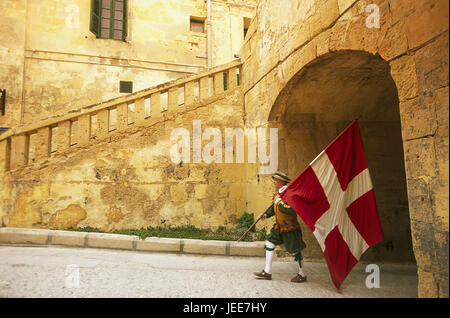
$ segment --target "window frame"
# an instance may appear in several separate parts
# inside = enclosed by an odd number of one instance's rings
[[[115,7],[116,1],[120,0],[91,0],[90,19],[90,31],[95,34],[96,38],[117,40],[122,41],[126,41],[128,33],[128,0],[122,0],[124,5],[123,7],[122,26],[122,34],[120,39],[114,38],[114,31],[115,11],[116,13]],[[108,37],[102,36],[102,13],[104,1],[110,1],[110,16],[108,19],[110,22],[109,29],[109,33]]]
[[[190,32],[200,34],[205,34],[206,32],[206,19],[207,18],[190,16],[190,22],[189,20],[190,26],[189,25]],[[202,26],[202,31],[195,31],[195,28],[193,28],[193,23],[199,25],[201,24]]]

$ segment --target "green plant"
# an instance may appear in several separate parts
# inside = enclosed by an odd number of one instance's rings
[[[252,213],[244,212],[238,220],[238,224],[237,225],[233,231],[237,238],[236,239],[240,238],[253,224],[255,220],[254,219],[254,214]],[[253,227],[242,240],[245,241],[258,241],[265,240],[266,236],[266,232],[265,228],[256,231],[255,227]]]
[[[71,231],[82,232],[103,232],[97,228],[89,227],[89,226],[87,227],[79,228],[75,228],[71,227],[65,230]]]
[[[256,231],[254,239],[258,241],[262,241],[266,240],[267,236],[266,230],[267,229],[263,228],[261,229],[257,231]]]
[[[216,240],[231,241],[237,241],[245,231],[247,231],[254,221],[254,215],[251,213],[244,212],[239,219],[238,223],[234,229],[227,230],[225,226],[219,226],[215,231],[210,229],[199,229],[192,225],[172,227],[162,226],[137,229],[127,229],[111,231],[108,233],[129,235],[135,235],[142,239],[149,237],[185,238],[188,239]],[[265,240],[265,228],[257,231],[253,228],[246,236],[243,241]],[[69,231],[90,232],[107,233],[97,228],[89,227],[84,227],[82,228],[68,228]]]
[[[254,215],[253,213],[249,213],[244,211],[244,212],[238,220],[238,224],[236,228],[239,229],[243,228],[244,229],[246,230],[251,227],[251,226],[254,222]],[[254,232],[254,228],[250,231]]]

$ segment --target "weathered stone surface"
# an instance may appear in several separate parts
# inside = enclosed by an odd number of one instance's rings
[[[378,50],[380,54],[384,59],[388,61],[403,54],[408,50],[408,46],[407,37],[405,32],[405,28],[404,21],[402,20],[388,28],[384,37],[381,42]],[[401,2],[399,1],[395,1],[396,3]]]
[[[341,15],[345,12],[343,11],[345,11],[356,2],[358,1],[354,0],[338,0],[338,4],[340,16]]]
[[[409,197],[408,195],[409,207],[409,212],[411,220],[423,222],[428,224],[432,224],[434,220],[433,216],[430,212],[432,209],[432,199],[430,191],[430,186],[427,182],[422,179],[408,179],[407,183],[408,187]]]
[[[264,242],[254,242],[250,243],[246,242],[245,243],[237,242],[230,242],[230,255],[241,256],[265,256]]]
[[[78,232],[62,231],[54,230],[49,233],[50,238],[49,243],[49,244],[56,245],[61,245],[79,247],[84,247],[86,242],[86,239],[88,234],[84,232]]]
[[[33,186],[30,190],[25,190],[18,188],[13,188],[15,199],[13,209],[9,213],[4,216],[4,222],[6,226],[11,227],[25,228],[38,227],[42,224],[42,212],[40,207],[35,203],[49,196],[48,185],[44,183],[40,183],[39,185]]]
[[[419,94],[430,97],[433,96],[435,91],[442,88],[448,87],[449,83],[449,66],[448,62],[449,50],[449,36],[447,32],[427,45],[415,52],[414,57],[417,72],[418,90]]]
[[[138,240],[137,242],[136,249],[142,251],[163,252],[181,252],[181,240],[179,239],[165,238],[161,238],[151,237],[144,240]]]
[[[410,14],[405,15],[406,34],[408,38],[408,43],[411,49],[417,47],[448,29],[449,7],[449,1],[437,1],[419,2],[415,3],[414,8],[410,10]],[[411,3],[406,5],[411,6]]]
[[[229,242],[221,241],[212,241],[192,240],[182,241],[183,248],[182,249],[183,253],[206,254],[222,255],[226,255],[226,246]]]
[[[10,169],[16,169],[24,166],[28,163],[29,145],[29,137],[25,135],[15,136],[11,137],[11,141],[10,164]]]
[[[403,139],[408,140],[434,135],[436,131],[437,127],[436,115],[435,110],[435,106],[431,99],[423,96],[404,101],[400,103],[400,113],[402,122],[404,123],[402,129]]]
[[[430,272],[423,271],[419,269],[418,272],[418,278],[419,276],[418,285],[418,297],[423,298],[435,298],[439,297],[438,288],[438,287],[435,280],[434,274]]]
[[[392,76],[396,84],[398,90],[399,100],[401,102],[405,101],[405,100],[414,98],[418,96],[418,87],[417,72],[415,62],[413,57],[409,56],[404,56],[400,58],[395,60],[390,63]]]
[[[136,236],[122,235],[116,234],[94,233],[88,233],[86,244],[86,246],[90,247],[103,248],[128,249],[134,249],[134,243],[139,238]]]
[[[0,242],[4,243],[13,244],[48,244],[48,240],[50,231],[48,230],[42,230],[30,229],[7,227],[8,228],[2,227],[4,228],[0,228]]]
[[[434,148],[435,146],[433,138],[428,136],[424,138],[416,139],[411,140],[404,143],[405,160],[406,176],[409,179],[423,179],[425,182],[430,183],[432,178],[436,176],[436,160]]]
[[[10,162],[10,141],[8,140],[4,140],[0,141],[0,172],[3,172],[9,170]]]
[[[76,228],[79,222],[86,218],[86,211],[78,205],[74,204],[70,204],[66,209],[57,211],[52,216],[49,224],[50,228],[55,229],[59,229]]]

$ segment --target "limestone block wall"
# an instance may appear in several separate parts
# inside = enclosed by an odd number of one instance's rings
[[[273,188],[270,176],[259,174],[258,165],[197,164],[187,163],[175,165],[169,161],[170,133],[175,128],[191,129],[193,120],[200,119],[205,127],[231,128],[236,127],[290,128],[289,132],[306,131],[315,142],[303,143],[291,142],[288,133],[281,133],[279,168],[295,174],[311,158],[354,118],[361,115],[368,136],[378,127],[382,128],[371,141],[371,149],[382,149],[384,139],[389,139],[390,157],[403,162],[403,171],[393,170],[392,178],[399,177],[407,187],[397,182],[390,188],[391,176],[382,176],[383,192],[391,194],[381,204],[390,211],[397,209],[409,213],[410,240],[418,270],[420,297],[448,297],[448,0],[415,1],[376,0],[370,3],[360,0],[260,0],[240,53],[243,65],[237,69],[236,64],[196,78],[197,83],[189,81],[144,92],[135,99],[122,99],[82,108],[76,115],[76,125],[71,112],[45,124],[14,130],[8,135],[0,135],[0,168],[4,182],[0,190],[0,215],[4,226],[46,227],[91,226],[107,229],[164,224],[192,224],[200,227],[231,226],[243,210],[260,214],[269,205]],[[25,11],[19,2],[6,1],[4,6],[11,19],[21,20]],[[226,93],[221,88],[224,69],[233,80],[239,74],[241,85],[236,91],[234,83]],[[193,112],[177,112],[177,92],[182,86],[186,105],[195,104]],[[130,109],[137,118],[146,118],[148,110],[144,95],[151,105],[151,125],[145,121],[131,125]],[[394,234],[397,220],[388,213],[384,219],[390,234]],[[311,237],[307,256],[319,256],[318,247]],[[407,210],[402,199],[389,203],[400,191],[407,191]],[[384,261],[389,253],[372,254],[374,261]],[[272,223],[270,219],[258,224],[259,229]],[[154,105],[163,106],[164,110],[153,113]],[[370,164],[377,170],[384,168],[380,163]],[[403,218],[401,225],[403,233],[408,224]],[[293,159],[291,154],[300,151],[303,155]],[[11,53],[20,55],[20,47]],[[406,251],[403,260],[411,260]],[[387,250],[392,245],[382,242]],[[14,70],[12,61],[7,68]],[[110,130],[118,130],[111,137]],[[211,89],[217,97],[210,96]]]
[[[255,8],[258,1],[254,0],[238,1],[231,1],[211,1],[211,14],[212,52],[212,66],[217,66],[227,63],[234,58],[235,54],[239,54],[241,48],[244,41],[244,18],[251,20],[255,13]]]
[[[2,21],[0,29],[4,35],[0,40],[1,55],[0,88],[7,89],[6,116],[0,116],[0,126],[12,127],[48,118],[124,95],[119,90],[120,81],[133,81],[133,92],[197,73],[207,68],[208,61],[206,24],[204,32],[195,32],[190,30],[190,18],[194,17],[205,21],[207,17],[206,1],[200,0],[164,1],[144,1],[128,0],[127,33],[126,41],[98,38],[89,30],[91,1],[83,0],[68,1],[64,0],[4,0],[1,5],[0,17]],[[243,17],[252,17],[255,5],[255,0],[237,1],[221,1],[212,2],[211,38],[214,55],[212,67],[232,61],[243,42]]]
[[[2,167],[8,169],[2,172],[3,183],[0,189],[0,214],[2,226],[15,227],[64,229],[70,227],[82,227],[89,226],[108,231],[116,229],[145,228],[149,226],[172,226],[193,225],[200,228],[235,227],[238,218],[247,208],[247,194],[256,182],[255,165],[196,162],[192,160],[175,164],[171,158],[171,150],[177,141],[170,138],[174,129],[185,128],[191,135],[190,149],[191,157],[193,152],[193,120],[200,121],[204,132],[208,127],[220,129],[223,137],[225,128],[243,127],[243,109],[242,92],[236,82],[236,63],[226,70],[231,75],[227,90],[223,90],[223,72],[218,72],[212,94],[205,90],[203,76],[196,80],[200,82],[199,91],[195,92],[194,82],[178,82],[187,86],[184,104],[169,102],[168,109],[158,112],[159,106],[155,95],[161,97],[161,91],[168,90],[172,92],[177,83],[147,93],[151,101],[151,116],[140,117],[134,112],[134,122],[127,123],[131,113],[118,111],[116,127],[101,134],[103,125],[111,128],[111,121],[103,122],[100,115],[114,102],[104,104],[97,114],[98,129],[91,129],[94,113],[78,116],[76,145],[62,137],[65,128],[63,120],[57,127],[59,133],[49,132],[50,128],[42,127],[37,129],[35,142],[36,150],[32,156],[23,149],[32,149],[29,135],[18,134],[2,140]],[[203,149],[211,140],[205,137],[201,143]],[[177,94],[170,93],[168,99],[172,102]],[[56,141],[48,143],[50,134],[55,137]],[[143,94],[129,98],[142,99]],[[220,145],[226,141],[222,138]]]
[[[7,93],[8,113],[3,116],[0,111],[0,127],[7,126],[13,122],[18,122],[21,116],[22,100],[22,90],[24,77],[23,68],[25,37],[25,24],[23,23],[26,19],[26,0],[6,0],[0,2],[0,10],[2,17],[0,20],[0,30],[2,34],[0,41],[0,89],[6,89]]]
[[[270,116],[281,117],[284,113],[271,113],[279,95],[295,75],[300,76],[314,63],[349,51],[370,54],[387,62],[397,91],[404,159],[411,233],[414,254],[418,269],[419,285],[419,297],[448,297],[448,132],[448,1],[439,0],[425,1],[399,1],[379,0],[370,2],[375,8],[368,8],[368,1],[346,0],[334,0],[286,1],[262,0],[259,4],[241,52],[243,63],[243,76],[249,80],[244,83],[246,126],[266,126]],[[375,9],[379,14],[378,26],[373,24]],[[336,99],[329,99],[328,104],[332,106]],[[359,79],[364,82],[364,75]]]

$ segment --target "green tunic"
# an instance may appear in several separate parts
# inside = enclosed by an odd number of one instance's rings
[[[295,260],[300,262],[302,259],[301,251],[306,247],[306,245],[302,238],[302,233],[300,228],[293,230],[285,232],[280,232],[278,226],[277,228],[276,223],[271,230],[267,240],[275,245],[284,244],[286,251],[291,254],[295,254]],[[291,215],[296,215],[296,212],[290,207],[282,202],[278,202],[277,205],[278,209],[283,213]],[[265,212],[267,217],[271,217],[275,215],[274,203]]]

